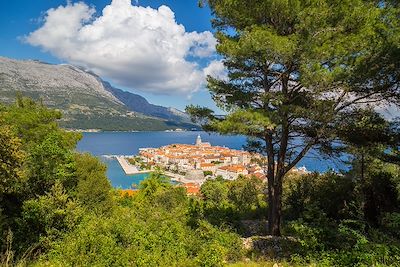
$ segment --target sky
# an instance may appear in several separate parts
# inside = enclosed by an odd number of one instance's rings
[[[96,73],[116,87],[144,96],[150,103],[177,108],[183,110],[187,104],[196,104],[217,110],[206,88],[205,76],[224,77],[224,68],[215,50],[216,41],[212,34],[210,9],[206,8],[199,8],[196,0],[85,0],[81,1],[69,0],[16,0],[12,1],[0,0],[0,56],[18,59],[35,59],[55,64],[66,63],[82,66]]]

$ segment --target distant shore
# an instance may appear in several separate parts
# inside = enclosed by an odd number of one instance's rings
[[[66,131],[71,132],[90,133],[96,133],[109,132],[113,132],[117,133],[119,132],[124,133],[124,132],[128,133],[137,132],[171,132],[175,133],[184,132],[197,132],[202,130],[111,130],[93,129],[65,129]]]

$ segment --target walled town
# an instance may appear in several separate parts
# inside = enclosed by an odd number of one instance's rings
[[[194,145],[184,144],[173,144],[157,148],[141,148],[139,154],[142,161],[150,165],[160,167],[174,173],[184,175],[187,180],[191,180],[200,181],[206,178],[220,176],[225,179],[230,180],[235,180],[239,175],[250,176],[255,176],[261,179],[265,177],[263,170],[256,161],[262,157],[257,154],[252,154],[246,151],[234,150],[229,148],[218,146],[213,146],[208,142],[202,142],[201,137],[198,136]]]

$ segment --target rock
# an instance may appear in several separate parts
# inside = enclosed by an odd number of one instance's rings
[[[287,251],[293,251],[293,247],[299,246],[299,241],[292,237],[277,237],[268,235],[266,236],[254,236],[246,238],[242,238],[243,246],[247,250],[252,250],[272,259],[277,258],[283,257]]]

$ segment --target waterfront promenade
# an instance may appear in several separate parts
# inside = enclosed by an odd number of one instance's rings
[[[145,170],[141,171],[135,166],[129,163],[125,156],[117,156],[115,157],[124,171],[126,175],[133,175],[143,173],[148,173],[152,171],[150,170]],[[178,174],[166,171],[165,170],[165,175],[171,178],[172,181],[174,181],[186,184],[187,183],[195,183],[200,185],[205,181],[203,180],[196,180],[186,179],[185,176]]]
[[[127,159],[125,157],[121,156],[117,156],[116,158],[122,168],[127,175],[131,175],[143,173],[147,173],[151,171],[145,170],[141,171],[135,166],[129,163]]]

